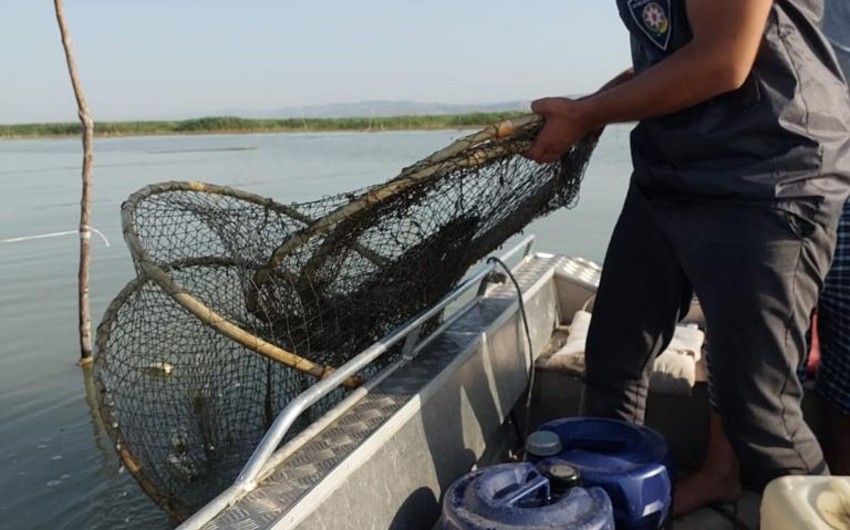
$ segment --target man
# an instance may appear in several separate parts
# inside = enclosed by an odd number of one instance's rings
[[[850,202],[845,204],[839,226],[835,258],[819,303],[818,334],[820,338],[820,366],[815,383],[815,390],[822,398],[824,413],[824,450],[826,462],[834,474],[850,476]],[[713,502],[736,500],[742,492],[739,463],[725,435],[720,416],[712,411],[709,433],[708,451],[702,467],[698,472],[680,482],[677,492],[674,513],[683,514]],[[850,77],[850,3],[843,0],[827,0],[823,26],[825,34],[833,46],[846,77]]]
[[[837,63],[818,27],[823,0],[617,0],[621,16],[631,34],[634,69],[593,95],[577,101],[553,97],[533,102],[532,109],[545,117],[545,126],[526,156],[540,162],[554,161],[584,135],[612,123],[640,120],[631,137],[634,171],[629,192],[607,252],[588,339],[583,413],[643,422],[651,361],[667,344],[694,291],[699,296],[706,316],[717,402],[723,424],[738,457],[747,462],[758,486],[786,473],[819,474],[828,472],[820,447],[803,419],[800,404],[802,388],[794,373],[804,357],[809,316],[815,306],[833,254],[837,221],[850,184],[850,100]]]

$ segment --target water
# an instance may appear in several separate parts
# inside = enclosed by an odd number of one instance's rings
[[[74,365],[78,357],[76,290],[78,249],[75,235],[57,238],[0,245],[0,529],[166,529],[172,526],[122,468],[91,407],[88,372]],[[119,208],[126,196],[144,185],[165,180],[199,180],[238,187],[286,202],[306,200],[384,181],[403,167],[443,146],[461,134],[457,131],[379,133],[227,135],[106,139],[97,141],[93,224],[111,240],[109,249],[95,237],[92,252],[91,304],[96,326],[109,301],[133,275],[129,255],[121,238]],[[0,219],[0,239],[76,229],[78,218],[81,152],[79,139],[0,142],[0,182],[4,191]],[[628,127],[611,127],[604,136],[585,179],[578,208],[558,212],[530,226],[526,232],[538,234],[536,249],[601,260],[624,196],[629,174]]]

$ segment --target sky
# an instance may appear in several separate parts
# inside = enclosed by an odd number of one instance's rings
[[[279,108],[343,102],[394,100],[466,104],[535,99],[544,96],[577,94],[591,91],[629,65],[628,37],[618,17],[614,0],[293,0],[65,0],[65,8],[84,89],[95,120],[119,120],[184,118],[228,112],[271,112]],[[51,0],[2,0],[0,19],[0,124],[77,120],[76,111]]]

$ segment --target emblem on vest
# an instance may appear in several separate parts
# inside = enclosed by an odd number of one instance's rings
[[[636,24],[640,29],[650,40],[655,45],[666,52],[669,43],[671,32],[671,9],[670,0],[628,0],[627,4],[630,12]]]

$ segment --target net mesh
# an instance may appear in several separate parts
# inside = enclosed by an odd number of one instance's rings
[[[290,401],[317,380],[443,297],[473,265],[538,216],[575,203],[581,179],[595,142],[584,139],[557,163],[539,165],[520,156],[540,127],[533,119],[506,135],[502,125],[464,139],[407,169],[386,184],[299,204],[285,205],[238,190],[196,183],[167,183],[148,187],[130,197],[122,211],[126,237],[139,274],[113,301],[98,329],[95,374],[101,410],[121,458],[152,499],[177,519],[184,518],[230,485],[277,414]],[[398,356],[391,351],[309,410],[290,431],[292,437],[343,398],[349,388],[359,385]]]

